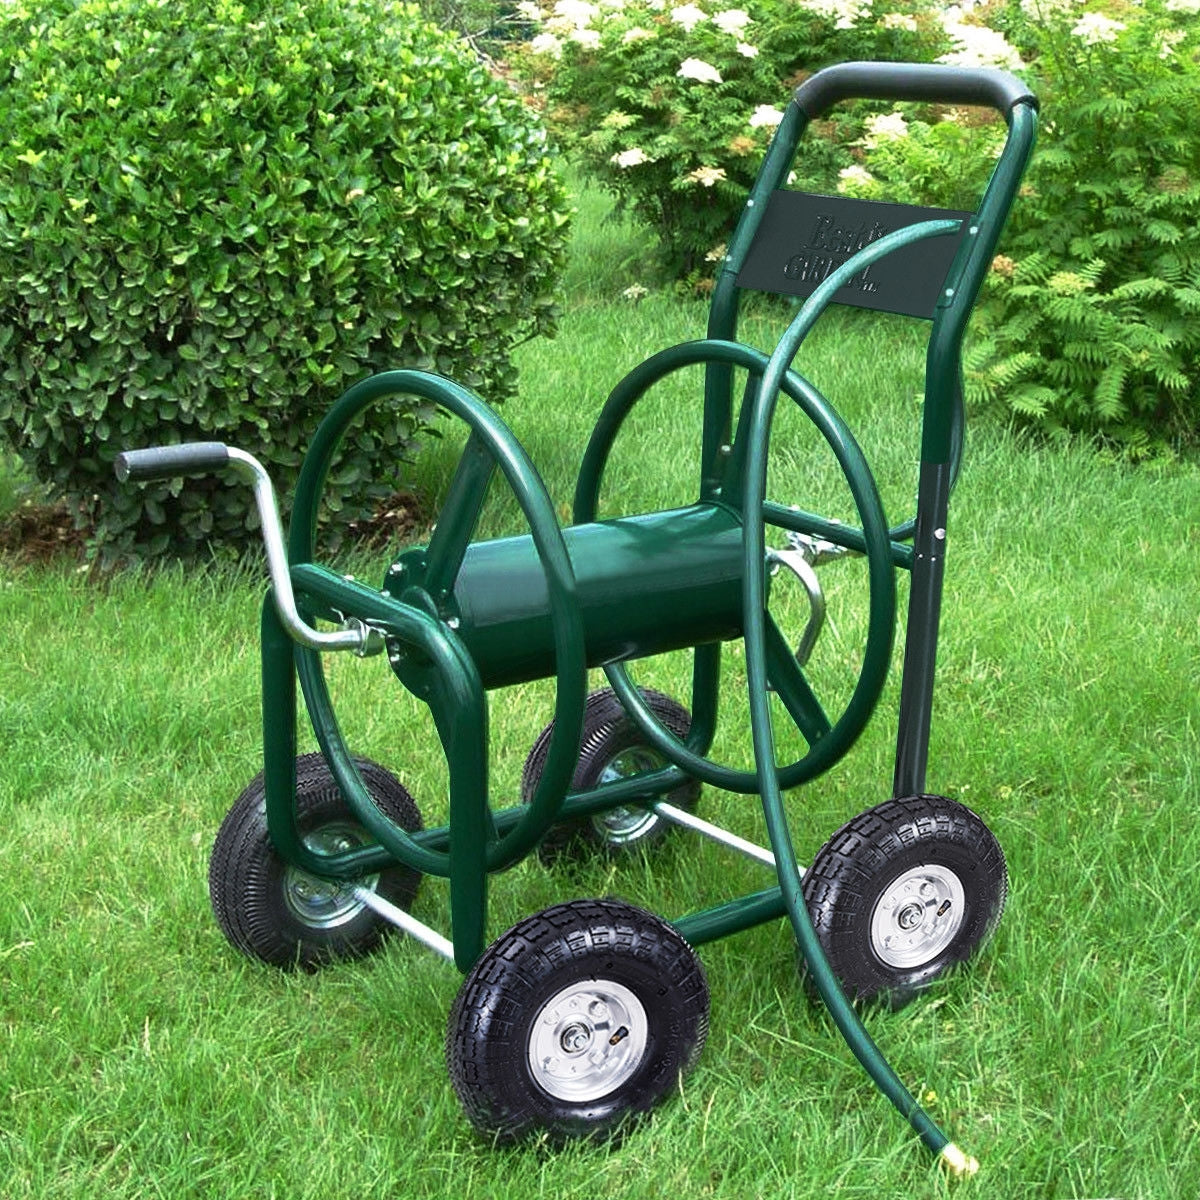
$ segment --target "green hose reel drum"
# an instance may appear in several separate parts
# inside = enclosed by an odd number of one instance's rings
[[[1036,100],[1003,71],[856,62],[818,72],[798,89],[772,142],[717,279],[706,336],[653,354],[613,387],[583,456],[571,524],[564,528],[529,457],[492,409],[461,385],[421,371],[392,370],[357,383],[331,409],[304,461],[286,546],[266,472],[245,454],[213,442],[127,452],[117,472],[134,480],[229,467],[256,486],[272,583],[263,605],[264,769],[236,801],[218,834],[209,876],[214,911],[227,938],[244,953],[278,965],[312,967],[370,951],[396,926],[453,962],[464,975],[444,1043],[451,1081],[470,1120],[491,1139],[609,1137],[665,1098],[700,1053],[708,1026],[708,987],[696,947],[771,919],[791,920],[806,976],[865,1069],[934,1153],[960,1174],[976,1166],[922,1110],[865,1032],[851,1002],[875,998],[899,1006],[975,952],[998,921],[1008,886],[1003,851],[977,814],[925,788],[949,498],[964,440],[959,360],[963,333],[1035,140]],[[976,211],[956,213],[802,195],[785,184],[806,125],[847,99],[986,105],[1004,114],[1009,136]],[[316,511],[342,435],[366,406],[414,395],[464,423],[469,434],[428,545],[402,551],[375,585],[344,577],[313,560]],[[915,518],[889,527],[869,465],[844,420],[793,364],[816,319],[836,301],[930,320]],[[681,825],[761,862],[774,873],[761,890],[670,920],[616,900],[588,898],[552,906],[499,933],[488,925],[488,878],[528,855],[627,851]],[[385,654],[399,684],[429,707],[449,768],[449,822],[430,829],[397,775],[352,753],[335,714],[322,665],[325,654]],[[704,371],[700,474],[693,502],[668,510],[599,517],[603,474],[624,421],[653,386],[689,367]],[[870,719],[890,672],[899,570],[911,573],[892,796],[838,829],[805,872],[797,862],[782,793],[814,781],[845,757]],[[828,558],[851,554],[864,558],[868,611],[857,676],[847,696],[827,704],[804,670],[824,604],[816,569]],[[796,406],[842,473],[855,515],[849,522],[770,501],[766,487],[771,425],[779,405]],[[487,693],[534,679],[554,679],[554,716],[528,756],[519,798],[494,804],[489,785]],[[755,769],[714,759],[723,643],[744,643]],[[737,340],[739,299],[748,288],[792,294],[800,307],[770,353]],[[701,785],[761,799],[771,846],[755,846],[695,812]],[[680,648],[694,652],[690,703],[633,684],[627,664]],[[528,532],[490,541],[474,536],[486,493],[497,472],[516,497]],[[799,645],[770,612],[771,572],[785,566],[807,591],[812,613]],[[449,881],[450,937],[411,913],[425,875]],[[777,763],[772,707],[799,731],[804,749]],[[297,755],[298,690],[321,752]],[[590,668],[603,668],[610,687],[587,694]]]

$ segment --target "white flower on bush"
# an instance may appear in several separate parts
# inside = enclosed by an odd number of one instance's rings
[[[835,28],[845,30],[855,28],[858,23],[871,13],[871,0],[802,0],[802,7],[835,22]]]
[[[776,106],[764,104],[756,107],[749,119],[749,125],[753,128],[776,128],[782,121],[784,115]]]
[[[687,58],[680,66],[677,75],[684,78],[702,82],[721,83],[722,79],[719,71],[715,67],[703,60],[695,58]]]
[[[837,188],[839,192],[853,191],[875,182],[875,177],[865,168],[860,165],[855,164],[844,168],[839,171]]]
[[[717,182],[726,178],[726,171],[722,168],[704,166],[691,172],[684,178],[689,182],[698,183],[705,187],[711,188]]]
[[[758,56],[759,52],[757,47],[744,42],[739,42],[736,48],[739,54],[747,58],[754,58]]]
[[[913,15],[892,12],[885,14],[880,21],[881,28],[895,30],[903,30],[914,32],[918,29],[917,21]]]
[[[622,38],[622,44],[628,44],[642,40],[653,38],[655,35],[653,31],[638,27],[632,27],[625,32]]]
[[[578,44],[587,49],[594,50],[600,47],[601,36],[599,31],[587,28],[576,28],[569,36],[569,40]]]
[[[694,4],[689,3],[671,10],[670,19],[673,23],[681,25],[689,34],[698,25],[708,19],[707,14]]]
[[[1128,28],[1123,22],[1109,18],[1100,13],[1090,12],[1083,15],[1071,30],[1072,34],[1077,37],[1086,45],[1096,45],[1115,42],[1119,33]]]
[[[598,7],[587,0],[557,0],[553,8],[554,16],[568,22],[576,29],[587,28],[598,13]]]
[[[1159,57],[1165,60],[1173,56],[1179,43],[1185,38],[1186,32],[1180,28],[1175,30],[1163,30],[1159,32],[1157,39],[1159,51]]]
[[[868,119],[865,127],[866,135],[862,142],[869,150],[877,147],[881,142],[902,138],[908,135],[908,124],[899,112],[890,112],[876,115]]]
[[[649,161],[649,157],[644,150],[638,147],[633,147],[613,155],[610,161],[620,168],[625,169],[639,165]]]
[[[534,54],[545,54],[557,59],[561,57],[562,51],[562,44],[559,38],[551,33],[541,33],[534,37],[530,43],[530,48]]]
[[[516,14],[525,21],[534,22],[540,21],[543,15],[540,5],[534,0],[520,0],[516,7]]]
[[[708,251],[705,255],[705,261],[710,262],[716,262],[721,261],[726,257],[727,251],[727,243],[722,243]]]
[[[646,286],[639,284],[634,284],[622,290],[621,294],[624,299],[635,303],[639,301],[649,294],[649,290]]]
[[[1200,0],[1167,0],[1164,7],[1169,11],[1183,13],[1200,15]]]
[[[712,18],[713,23],[723,32],[735,37],[739,36],[750,22],[750,14],[742,9],[729,9],[714,14]]]
[[[1039,21],[1045,21],[1054,16],[1069,14],[1079,7],[1084,0],[1020,0],[1020,8],[1025,15]]]
[[[938,61],[963,67],[1000,67],[1011,70],[1023,69],[1024,65],[1016,49],[998,32],[982,25],[967,23],[962,20],[963,10],[956,5],[942,12],[942,23],[945,31],[957,44],[957,49],[941,56]]]

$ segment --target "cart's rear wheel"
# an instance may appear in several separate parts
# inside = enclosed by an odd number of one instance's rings
[[[454,1088],[473,1126],[498,1141],[545,1133],[555,1143],[571,1137],[604,1137],[616,1133],[631,1119],[646,1112],[672,1091],[699,1055],[707,1033],[709,996],[703,968],[693,950],[668,923],[642,910],[619,902],[596,900],[557,905],[520,922],[488,948],[462,984],[450,1016],[446,1042],[447,1063]]]
[[[983,945],[1000,920],[1007,894],[1007,870],[1002,848],[982,820],[968,808],[944,797],[921,795],[888,801],[856,817],[832,835],[804,876],[804,895],[820,944],[847,994],[853,999],[879,998],[898,1008],[954,966],[967,960]]]
[[[353,895],[353,885],[320,878],[293,867],[280,858],[270,840],[266,819],[264,779],[261,772],[236,800],[217,834],[209,869],[210,898],[217,921],[230,943],[246,954],[273,965],[312,969],[330,961],[359,957],[374,950],[391,927]],[[296,810],[298,827],[308,848],[328,853],[350,850],[373,842],[346,804],[320,753],[300,756],[296,764]],[[368,760],[356,758],[356,764],[380,812],[409,833],[422,828],[420,813],[410,795],[391,773]],[[405,910],[415,898],[421,874],[398,865],[355,881]]]
[[[571,791],[582,791],[637,774],[670,766],[669,761],[648,743],[611,688],[589,693],[585,708],[579,760],[571,781]],[[538,850],[544,861],[597,848],[617,855],[648,846],[666,834],[669,824],[646,805],[628,803],[592,816],[560,822],[551,827]],[[686,709],[668,696],[649,689],[639,689],[652,713],[675,737],[684,738],[690,727],[690,716]],[[553,721],[543,729],[526,760],[521,783],[522,801],[529,804],[540,779],[554,729]],[[671,804],[690,811],[698,805],[701,784],[692,779],[661,798]]]

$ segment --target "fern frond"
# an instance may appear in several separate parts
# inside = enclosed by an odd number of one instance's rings
[[[1008,402],[1013,411],[1029,417],[1042,417],[1051,407],[1057,398],[1056,391],[1043,385],[1028,385],[1017,389],[1008,397]]]
[[[1123,393],[1130,366],[1124,362],[1114,362],[1102,372],[1094,392],[1095,407],[1098,414],[1107,420],[1114,420],[1124,413]]]
[[[1108,295],[1112,298],[1119,301],[1128,300],[1143,300],[1162,295],[1172,290],[1166,280],[1150,277],[1145,277],[1132,280],[1113,289]]]
[[[1146,222],[1144,226],[1144,232],[1152,240],[1160,243],[1173,245],[1182,240],[1183,234],[1179,227],[1172,222],[1156,218]]]

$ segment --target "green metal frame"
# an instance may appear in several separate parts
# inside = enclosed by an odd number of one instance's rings
[[[848,72],[823,91],[802,86],[775,134],[718,277],[705,338],[668,349],[638,366],[610,393],[584,457],[574,499],[574,526],[562,531],[538,473],[505,425],[472,392],[419,370],[386,372],[354,386],[332,407],[305,460],[296,493],[289,547],[290,573],[305,621],[359,619],[382,632],[397,679],[429,706],[449,765],[451,818],[445,827],[409,834],[388,821],[373,803],[335,718],[319,655],[290,641],[268,595],[261,613],[265,787],[270,837],[284,860],[315,875],[352,880],[394,862],[449,880],[454,958],[467,971],[487,943],[487,877],[530,853],[553,823],[666,793],[691,776],[731,791],[761,795],[780,880],[776,886],[677,918],[673,924],[695,945],[788,915],[818,988],[862,1064],[934,1151],[945,1152],[947,1140],[902,1085],[865,1033],[824,960],[808,920],[781,792],[826,770],[846,753],[870,717],[888,674],[894,630],[897,568],[912,572],[893,794],[924,791],[950,491],[961,462],[964,425],[959,367],[964,330],[1036,136],[1035,104],[1018,93],[1007,109],[1008,139],[945,283],[929,338],[916,514],[889,529],[869,467],[848,428],[825,398],[790,366],[806,335],[844,282],[898,246],[959,231],[959,221],[930,221],[881,238],[834,272],[802,307],[770,356],[738,343],[739,273],[771,193],[783,185],[805,127],[832,101],[851,94],[897,99],[925,97],[931,69],[887,66],[876,88],[854,90],[862,73]],[[378,591],[313,563],[314,534],[323,483],[345,429],[368,405],[400,395],[420,397],[465,421],[471,432],[430,544],[396,560]],[[765,526],[825,537],[867,557],[871,608],[862,670],[846,710],[833,720],[824,712],[767,609]],[[599,495],[610,450],[626,416],[651,386],[672,372],[699,363],[705,367],[698,504],[688,509],[598,522]],[[530,804],[493,809],[489,791],[487,689],[552,673],[556,677],[555,728],[541,778]],[[772,417],[780,395],[789,397],[817,426],[846,476],[862,525],[853,528],[766,501],[765,474]],[[585,792],[571,792],[590,666],[602,666],[626,709],[670,765]],[[320,747],[349,805],[378,844],[338,854],[319,853],[303,844],[294,815],[297,680]],[[707,758],[717,723],[720,640],[745,637],[757,771],[734,771]],[[677,645],[695,646],[691,730],[683,741],[658,724],[627,675],[625,661]],[[530,525],[527,537],[480,544],[472,539],[487,487],[499,467]],[[810,747],[797,762],[775,762],[767,686],[774,688]],[[613,601],[631,578],[642,591],[646,618],[633,630],[621,626],[629,605]],[[733,381],[738,370],[749,376],[735,429]],[[638,583],[639,569],[652,562],[658,570]]]

